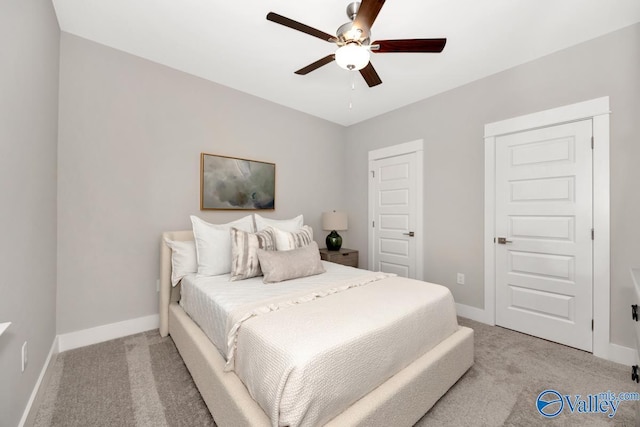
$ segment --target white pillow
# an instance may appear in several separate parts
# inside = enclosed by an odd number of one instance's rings
[[[302,227],[304,223],[302,214],[290,219],[284,220],[280,220],[265,218],[258,214],[254,214],[256,225],[257,231],[261,231],[265,229],[270,226],[281,230],[290,232],[297,231]]]
[[[231,272],[231,247],[230,228],[234,227],[241,230],[249,232],[253,232],[253,222],[251,214],[238,220],[224,224],[211,224],[202,220],[194,215],[190,216],[192,223],[196,246],[197,261],[198,267],[198,274],[202,275],[211,276],[225,274]]]
[[[171,278],[172,286],[176,286],[183,277],[189,274],[197,273],[198,268],[196,252],[196,246],[194,241],[175,241],[165,238],[164,241],[172,251],[171,259],[172,271]]]
[[[291,250],[307,246],[313,241],[313,229],[309,226],[306,225],[297,231],[292,232],[288,232],[272,227],[274,237],[275,237],[277,251]]]

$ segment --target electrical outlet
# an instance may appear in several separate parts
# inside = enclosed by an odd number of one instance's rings
[[[457,284],[462,285],[466,284],[465,283],[465,275],[462,273],[457,273]]]
[[[27,345],[27,341],[25,341],[22,346],[22,372],[24,372],[26,368],[28,361]]]

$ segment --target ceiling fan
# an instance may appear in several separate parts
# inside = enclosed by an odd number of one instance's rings
[[[272,12],[268,13],[266,19],[271,21],[335,44],[339,47],[335,53],[326,56],[296,71],[296,74],[305,75],[335,60],[340,67],[353,71],[358,70],[370,88],[383,83],[370,61],[370,52],[379,53],[408,52],[429,53],[439,53],[445,48],[446,38],[420,39],[378,40],[371,43],[371,28],[385,1],[386,0],[361,0],[363,1],[350,3],[347,7],[347,15],[351,21],[339,27],[334,36],[306,25]]]

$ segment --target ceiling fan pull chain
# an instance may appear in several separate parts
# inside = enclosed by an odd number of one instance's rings
[[[351,82],[350,81],[351,90],[349,93],[349,107],[350,111],[353,107],[353,105],[352,103],[353,97],[352,92],[355,91],[355,73],[353,72],[351,72],[349,73]]]

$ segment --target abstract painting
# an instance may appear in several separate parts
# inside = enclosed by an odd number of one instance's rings
[[[271,163],[201,153],[201,191],[200,206],[201,210],[244,210],[275,209],[275,164]]]

